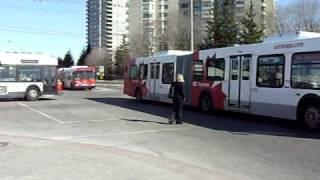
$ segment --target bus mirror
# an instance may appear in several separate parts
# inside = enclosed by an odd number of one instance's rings
[[[2,66],[1,60],[0,62],[0,66]]]

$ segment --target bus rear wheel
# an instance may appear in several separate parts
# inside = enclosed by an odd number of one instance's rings
[[[319,129],[320,127],[320,107],[314,106],[308,106],[304,109],[303,114],[303,121],[306,127],[312,129]]]
[[[26,100],[30,101],[34,101],[38,100],[40,96],[40,92],[39,92],[38,88],[35,87],[31,87],[27,89],[25,99],[26,97]]]
[[[211,111],[212,107],[212,100],[210,96],[211,95],[205,94],[204,94],[201,99],[200,103],[200,107],[203,112],[209,113]]]

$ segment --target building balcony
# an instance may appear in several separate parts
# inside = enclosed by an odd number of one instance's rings
[[[260,5],[265,8],[266,6],[267,8],[267,3],[265,2],[264,2]]]

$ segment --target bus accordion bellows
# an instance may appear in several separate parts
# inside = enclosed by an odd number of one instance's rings
[[[166,55],[151,57],[133,59],[128,61],[125,70],[124,93],[139,100],[144,99],[165,102],[172,102],[168,97],[170,84],[174,81],[177,74],[183,74],[185,78],[185,87],[186,101],[187,105],[195,107],[200,107],[203,111],[208,112],[214,109],[221,110],[241,112],[258,115],[295,120],[301,120],[308,128],[320,128],[320,35],[308,37],[298,33],[291,36],[282,36],[278,38],[274,38],[259,44],[243,45],[231,47],[203,50],[183,55]]]
[[[58,63],[56,58],[49,56],[40,54],[22,53],[0,53],[0,98],[24,98],[30,101],[34,101],[39,99],[39,97],[61,95],[63,91],[63,89],[61,81],[57,79],[57,67]]]

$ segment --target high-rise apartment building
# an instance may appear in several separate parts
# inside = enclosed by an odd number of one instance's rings
[[[214,4],[214,0],[193,0],[194,6],[194,10],[195,36],[195,45],[200,44],[206,35],[207,25],[208,20],[213,17],[210,12]],[[252,0],[256,14],[256,22],[265,27],[265,34],[268,35],[274,34],[275,30],[276,22],[276,0]],[[235,4],[235,8],[236,18],[238,22],[242,20],[246,13],[249,9],[251,0],[234,0]],[[180,10],[180,14],[189,18],[186,19],[191,19],[190,16],[190,0],[180,0],[179,2]],[[218,0],[218,4],[222,4],[223,0]]]
[[[128,19],[127,8],[127,4],[128,0],[87,0],[87,36],[89,45],[94,49],[99,48],[106,49],[110,55],[114,55],[116,50],[121,44],[124,36],[128,34],[128,29],[127,31],[128,24],[127,17]]]
[[[168,36],[168,32],[170,20],[176,18],[178,14],[178,0],[129,0],[129,8],[128,12],[129,16],[129,42],[131,53],[134,55],[150,55],[156,51],[163,49],[167,49],[168,44],[167,43]]]

